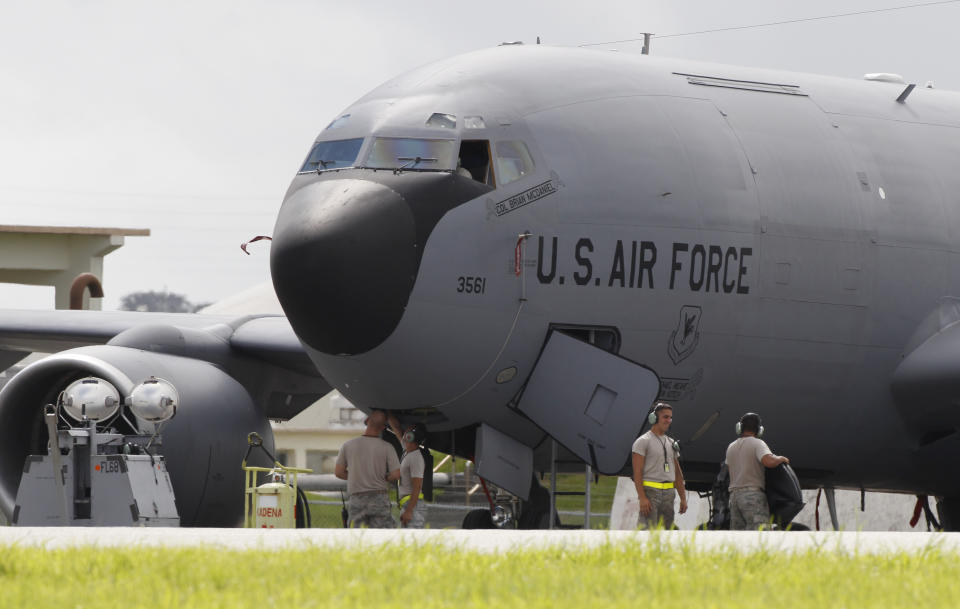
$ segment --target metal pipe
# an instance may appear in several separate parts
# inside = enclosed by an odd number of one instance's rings
[[[63,473],[61,462],[61,453],[59,443],[59,436],[57,430],[57,415],[56,408],[52,405],[47,405],[44,410],[44,417],[48,433],[49,441],[49,454],[51,458],[55,485],[61,502],[63,525],[70,526],[70,521],[68,505],[64,486]]]
[[[585,500],[584,529],[588,531],[591,527],[591,522],[592,500],[591,492],[592,466],[587,463],[585,470]]]
[[[553,531],[556,511],[556,485],[557,469],[558,449],[556,440],[551,437],[551,472],[550,495],[550,505],[549,524],[548,529]]]
[[[835,531],[839,531],[840,529],[837,512],[835,496],[835,489],[832,487],[824,487],[824,493],[826,497],[829,512],[832,526]]]
[[[451,455],[448,454],[433,468],[433,472],[436,473],[451,459]]]
[[[101,282],[94,274],[87,272],[79,275],[74,279],[71,285],[69,299],[69,308],[72,310],[79,310],[83,308],[83,294],[85,290],[89,289],[90,296],[96,298],[102,298],[104,295]]]

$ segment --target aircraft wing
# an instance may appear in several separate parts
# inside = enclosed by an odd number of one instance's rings
[[[294,385],[300,398],[282,404],[274,397],[260,402],[268,417],[289,418],[313,400],[330,391],[330,387],[316,370],[286,318],[281,316],[234,316],[176,313],[156,313],[113,311],[48,311],[0,310],[0,371],[32,352],[53,353],[89,345],[116,344],[150,351],[154,350],[217,363],[230,370],[256,396],[278,396]],[[217,346],[212,352],[209,344]]]
[[[271,361],[286,368],[310,375],[321,376],[307,355],[286,317],[276,316],[265,316],[245,320],[234,332],[230,339],[231,346],[238,351],[255,356],[262,360]]]
[[[0,314],[0,349],[11,351],[51,353],[80,346],[105,343],[127,329],[148,324],[172,325],[179,327],[202,328],[233,321],[230,317],[179,313],[150,313],[123,311],[66,311],[2,310]]]

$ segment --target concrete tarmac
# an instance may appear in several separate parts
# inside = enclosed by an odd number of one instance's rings
[[[501,553],[514,550],[551,548],[582,549],[606,544],[656,544],[680,547],[691,545],[701,551],[715,550],[801,552],[811,550],[866,554],[939,550],[960,554],[960,533],[892,532],[831,532],[663,531],[659,532],[579,530],[542,531],[530,530],[470,530],[296,529],[235,529],[87,527],[0,527],[0,546],[41,547],[49,549],[76,547],[214,547],[239,550],[287,550],[317,548],[360,548],[394,544],[435,545],[469,551]]]

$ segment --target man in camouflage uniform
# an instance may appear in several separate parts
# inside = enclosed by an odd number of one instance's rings
[[[742,416],[736,428],[740,437],[729,445],[726,452],[726,462],[729,474],[731,530],[756,530],[770,525],[770,515],[765,490],[765,468],[773,468],[783,463],[789,463],[789,458],[774,455],[765,442],[761,439],[763,428],[759,414],[747,413]]]
[[[391,505],[388,494],[389,484],[400,478],[400,466],[397,454],[393,446],[380,438],[387,425],[387,416],[382,410],[374,410],[366,420],[366,428],[363,434],[344,443],[338,454],[335,471],[336,477],[347,480],[349,527],[393,528],[397,526],[391,514]]]
[[[679,493],[681,514],[686,512],[687,505],[684,481],[677,454],[675,441],[666,435],[672,422],[673,410],[669,404],[658,402],[649,418],[654,421],[650,430],[639,437],[634,443],[632,449],[633,477],[639,500],[639,527],[648,529],[661,526],[666,529],[673,528],[675,496]]]

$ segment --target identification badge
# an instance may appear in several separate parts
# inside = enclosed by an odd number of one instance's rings
[[[670,467],[668,463],[664,463],[664,470],[667,474],[668,473],[670,472]]]

